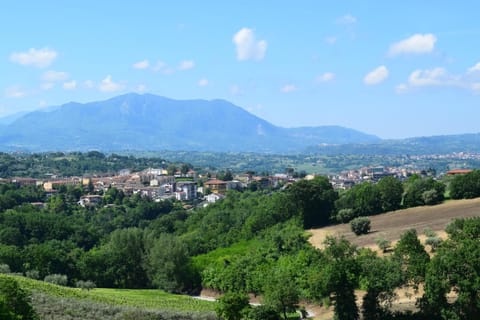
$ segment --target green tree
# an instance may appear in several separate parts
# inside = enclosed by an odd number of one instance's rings
[[[288,320],[287,313],[291,312],[295,312],[298,306],[299,298],[299,292],[297,283],[295,282],[295,278],[290,270],[288,270],[288,266],[280,265],[270,271],[268,275],[266,275],[267,279],[264,286],[264,300],[266,305],[277,311],[277,313],[282,314],[284,319]]]
[[[360,271],[359,265],[356,259],[357,253],[357,249],[343,238],[339,239],[328,237],[325,242],[325,255],[327,260],[325,266],[321,271],[320,280],[322,291],[322,295],[327,296],[333,292],[334,297],[333,300],[334,306],[335,320],[359,320],[359,315],[358,308],[356,303],[355,290],[358,284],[358,278]]]
[[[249,306],[249,298],[245,293],[227,292],[218,300],[215,308],[218,316],[226,320],[241,320],[246,310]]]
[[[351,229],[357,236],[359,235],[366,234],[370,231],[371,225],[370,219],[366,217],[360,217],[353,219],[350,223]]]
[[[0,319],[5,320],[36,320],[38,318],[30,303],[30,298],[28,293],[20,287],[17,281],[10,277],[0,275]]]
[[[401,205],[403,191],[403,187],[401,182],[397,179],[393,177],[385,177],[380,180],[377,185],[378,190],[380,194],[381,206],[383,212],[393,211],[399,209]]]
[[[405,232],[401,237],[394,250],[393,258],[401,264],[405,282],[409,283],[410,281],[416,288],[419,283],[423,281],[425,276],[426,268],[429,262],[429,256],[424,247],[419,240],[415,229],[412,229]]]
[[[334,204],[338,197],[337,191],[335,191],[327,178],[322,176],[318,176],[311,180],[301,180],[293,184],[286,190],[289,197],[289,201],[295,204],[300,212],[305,228],[310,228],[316,226],[323,226],[328,224],[333,216],[335,208]]]

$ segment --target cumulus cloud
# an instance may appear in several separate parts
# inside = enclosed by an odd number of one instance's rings
[[[209,82],[209,80],[205,78],[203,78],[199,80],[198,83],[199,86],[202,87],[208,86]]]
[[[390,47],[389,54],[393,56],[403,54],[423,54],[432,52],[434,50],[437,39],[435,35],[431,34],[415,34],[410,37],[393,44]]]
[[[178,69],[183,71],[184,70],[188,70],[194,68],[195,65],[193,61],[191,60],[185,60],[181,62],[178,68]]]
[[[107,77],[102,80],[98,87],[100,91],[105,92],[112,92],[119,91],[124,89],[124,85],[122,84],[113,82],[112,79],[111,75],[108,75]]]
[[[261,60],[264,58],[267,48],[267,43],[265,40],[261,40],[257,41],[253,30],[248,28],[243,28],[234,35],[232,40],[236,48],[237,58],[239,61],[252,60]]]
[[[46,71],[42,76],[42,80],[49,82],[63,81],[67,79],[68,79],[69,76],[68,73],[64,72],[49,70],[51,71]]]
[[[166,65],[163,61],[157,61],[157,62],[152,68],[153,71],[157,72],[163,69]]]
[[[18,86],[12,86],[5,89],[5,96],[8,98],[21,98],[26,96],[28,94]]]
[[[48,48],[44,48],[40,49],[31,48],[25,52],[15,52],[10,55],[10,60],[13,62],[18,63],[25,66],[32,66],[40,68],[44,68],[49,66],[56,58],[58,54],[56,51]]]
[[[286,85],[281,88],[281,92],[286,93],[290,93],[298,90],[298,88],[293,84],[288,84]]]
[[[77,85],[77,82],[74,80],[71,81],[63,83],[63,88],[66,90],[72,90],[76,89]]]
[[[145,60],[140,61],[135,63],[132,65],[134,69],[147,69],[150,65],[149,61],[145,59]]]
[[[473,73],[480,72],[480,63],[479,61],[476,65],[468,69],[467,73]]]
[[[355,17],[350,14],[347,14],[337,19],[337,23],[347,25],[356,23],[357,21],[356,17]]]
[[[329,82],[334,80],[335,76],[335,74],[331,72],[327,72],[317,77],[316,80],[318,82]]]
[[[447,73],[447,71],[443,68],[438,67],[438,68],[423,70],[418,69],[412,72],[409,77],[408,80],[409,85],[414,86],[433,86],[447,84],[453,80]]]
[[[384,66],[382,65],[368,73],[364,78],[364,83],[367,85],[374,85],[378,84],[382,82],[388,78],[389,73],[388,69]]]

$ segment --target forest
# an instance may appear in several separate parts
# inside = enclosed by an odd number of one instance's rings
[[[281,190],[232,191],[220,202],[188,211],[177,201],[155,202],[137,195],[128,196],[113,187],[103,194],[103,204],[97,207],[80,207],[76,201],[89,190],[80,186],[61,187],[58,193],[48,198],[40,187],[0,183],[0,271],[71,287],[159,289],[178,294],[198,294],[203,287],[224,293],[217,306],[218,317],[224,319],[290,319],[302,302],[334,306],[336,319],[473,319],[480,318],[480,219],[459,219],[451,223],[446,230],[449,236],[447,240],[432,241],[428,249],[420,242],[414,229],[404,233],[398,243],[380,255],[370,249],[358,248],[341,238],[327,238],[323,249],[314,248],[308,241],[306,229],[347,222],[396,209],[442,203],[446,195],[454,199],[471,198],[480,196],[480,175],[478,170],[466,175],[453,177],[447,185],[430,177],[412,176],[403,183],[391,177],[384,178],[376,184],[363,183],[340,193],[334,190],[326,178],[319,176],[312,180],[301,180]],[[424,290],[415,310],[398,311],[391,309],[396,289],[405,287]],[[262,306],[251,308],[246,294],[263,297]],[[0,292],[0,310],[8,310],[8,297]],[[366,292],[358,308],[355,293],[357,288]],[[32,205],[39,202],[46,203],[44,207]]]

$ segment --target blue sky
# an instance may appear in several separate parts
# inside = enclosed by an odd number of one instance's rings
[[[88,1],[7,1],[2,2],[0,14],[0,72],[0,116],[62,104],[71,101],[85,102],[105,99],[128,92],[147,92],[177,99],[226,99],[275,124],[286,127],[330,125],[342,125],[386,138],[479,132],[480,106],[480,3],[476,1],[293,1]]]

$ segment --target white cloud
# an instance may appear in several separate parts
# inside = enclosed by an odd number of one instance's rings
[[[468,69],[467,73],[473,73],[480,72],[480,63],[479,61],[476,65]]]
[[[38,104],[39,107],[42,108],[46,107],[47,105],[46,101],[44,100],[40,100]]]
[[[390,47],[389,54],[393,56],[401,54],[422,54],[429,53],[433,51],[437,40],[436,36],[432,34],[415,34],[410,37],[393,44]]]
[[[71,80],[73,81],[63,83],[63,88],[66,90],[71,90],[76,89],[77,85],[77,82],[75,80]]]
[[[208,86],[209,82],[209,80],[205,78],[203,78],[199,80],[198,83],[199,86],[202,87]]]
[[[21,98],[26,96],[28,94],[18,86],[12,86],[5,89],[5,96],[9,98]]]
[[[188,70],[194,68],[195,65],[193,61],[191,60],[185,60],[181,62],[178,68],[180,70]]]
[[[113,82],[112,79],[111,75],[109,75],[104,79],[103,79],[99,85],[99,90],[103,92],[112,92],[119,91],[124,89],[124,85],[122,84]]]
[[[388,78],[389,73],[388,69],[384,66],[382,65],[368,73],[364,78],[364,83],[368,85],[374,85],[378,84],[382,82]]]
[[[288,84],[286,85],[281,88],[281,92],[286,93],[290,93],[298,90],[298,88],[293,84]]]
[[[253,30],[248,28],[243,28],[234,35],[232,40],[236,47],[237,58],[239,61],[252,60],[261,60],[264,58],[267,48],[267,42],[264,40],[257,41]]]
[[[145,59],[145,60],[140,61],[135,63],[132,65],[134,69],[147,69],[150,65],[149,61]]]
[[[44,90],[49,90],[53,88],[54,88],[55,84],[51,82],[46,82],[48,83],[42,83],[41,85],[41,89]]]
[[[349,24],[353,24],[357,22],[357,21],[356,17],[355,17],[350,14],[347,14],[337,19],[337,23],[340,24],[348,25]]]
[[[335,74],[331,72],[327,72],[321,75],[316,78],[317,82],[329,82],[334,80],[335,76]]]
[[[473,93],[480,94],[480,83],[474,83],[471,85],[471,89],[475,92]]]
[[[452,79],[448,75],[445,69],[438,67],[438,68],[423,70],[418,69],[412,72],[409,77],[408,80],[409,85],[414,86],[430,86],[441,85],[449,83]]]
[[[90,89],[94,88],[95,87],[95,83],[91,80],[85,80],[83,84],[85,88]]]
[[[69,73],[50,70],[51,71],[46,71],[42,76],[42,80],[49,82],[63,81],[67,79],[68,79],[69,75],[67,74]]]
[[[10,55],[10,60],[13,62],[18,63],[22,65],[29,66],[29,65],[41,68],[47,67],[56,59],[57,55],[56,51],[48,48],[44,48],[40,49],[31,48],[25,52],[15,52]]]

